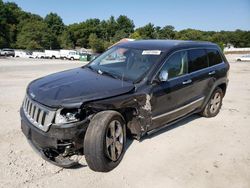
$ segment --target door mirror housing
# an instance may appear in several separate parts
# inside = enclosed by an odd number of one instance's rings
[[[162,70],[159,75],[158,77],[161,82],[164,82],[168,80],[168,71],[166,70]]]

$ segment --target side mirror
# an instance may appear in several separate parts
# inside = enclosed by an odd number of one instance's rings
[[[168,80],[168,71],[164,70],[162,70],[159,75],[158,77],[161,82],[164,82]]]

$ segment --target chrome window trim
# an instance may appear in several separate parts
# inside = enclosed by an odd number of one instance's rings
[[[156,77],[159,73],[165,64],[170,58],[173,55],[178,52],[192,50],[201,49],[205,50],[205,51],[210,49],[211,50],[216,50],[220,53],[220,57],[221,55],[221,52],[216,48],[209,47],[207,48],[202,47],[199,47],[195,48],[189,48],[185,49],[177,50],[173,52],[170,55],[169,54],[167,58],[157,71],[156,73],[153,77],[151,81],[151,85],[154,79],[155,80]],[[172,78],[166,81],[170,81],[185,76],[195,73],[196,73],[200,71],[206,70],[210,68],[217,67],[215,66],[221,65],[225,63],[223,58],[221,57],[222,60],[222,62],[218,64],[211,66],[209,66],[205,68],[189,73],[189,72],[185,74]],[[187,67],[188,68],[189,68],[188,64]]]

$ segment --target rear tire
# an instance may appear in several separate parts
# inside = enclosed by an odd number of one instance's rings
[[[110,111],[103,111],[96,114],[91,121],[86,132],[84,140],[84,154],[88,165],[92,170],[100,172],[108,172],[114,169],[119,164],[122,159],[125,152],[126,140],[126,131],[125,122],[121,114],[115,111],[108,110]]]
[[[213,117],[215,117],[219,112],[221,108],[222,104],[222,100],[224,95],[222,89],[220,88],[216,88],[211,96],[211,97],[208,102],[204,109],[201,113],[201,115],[208,118]]]

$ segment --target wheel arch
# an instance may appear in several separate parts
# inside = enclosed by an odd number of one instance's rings
[[[226,83],[222,83],[216,86],[220,88],[221,88],[223,93],[223,97],[224,97],[226,93],[227,85]]]
[[[203,110],[201,109],[205,109],[204,108],[211,97],[215,89],[219,87],[221,90],[222,88],[223,94],[223,98],[225,95],[228,83],[228,79],[226,78],[222,78],[224,79],[220,79],[216,81],[206,97],[205,98],[204,102],[200,109]]]
[[[102,111],[106,111],[111,110],[116,111],[122,115],[126,124],[126,128],[128,133],[128,135],[132,135],[135,138],[139,140],[146,130],[145,128],[147,124],[149,124],[148,119],[152,118],[151,117],[149,113],[143,112],[145,111],[142,106],[142,104],[138,104],[138,100],[131,100],[131,97],[128,101],[128,98],[121,103],[120,104],[121,100],[118,102],[108,100],[98,101],[92,102],[84,105],[83,108],[88,108],[92,114],[91,117],[94,117],[94,115]]]
[[[139,138],[141,134],[141,124],[139,123],[137,118],[136,118],[139,113],[137,108],[133,107],[123,107],[121,108],[116,108],[118,109],[113,108],[109,108],[97,109],[91,108],[92,114],[90,120],[90,122],[92,118],[99,113],[107,111],[111,111],[118,112],[122,117],[125,123],[126,129],[128,135],[133,135],[136,139],[140,139]]]

